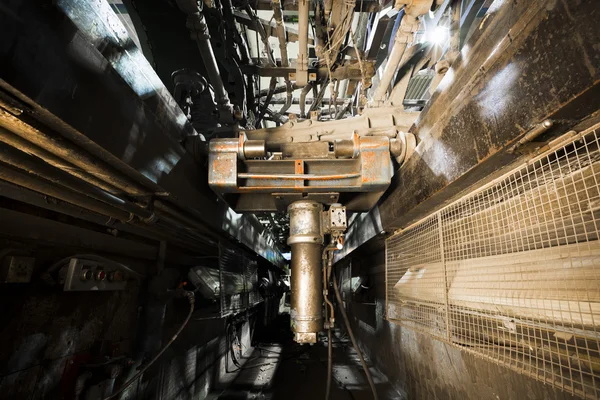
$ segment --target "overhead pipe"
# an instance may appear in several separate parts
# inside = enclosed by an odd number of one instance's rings
[[[71,148],[67,143],[62,145],[72,151],[76,156],[73,161],[78,162],[76,166],[64,160],[50,151],[46,150],[0,126],[0,141],[23,152],[23,158],[27,154],[34,155],[47,164],[34,163],[18,156],[8,150],[3,151],[3,161],[16,167],[30,171],[35,171],[42,174],[42,178],[63,185],[67,182],[69,187],[77,193],[85,193],[89,196],[128,213],[124,221],[130,220],[132,213],[143,221],[149,222],[153,221],[152,212],[118,197],[125,194],[125,190],[117,188],[87,172],[88,165],[77,161],[89,160],[80,149],[75,153],[75,147]],[[183,224],[174,220],[166,215],[158,214],[157,217],[165,224],[178,230]],[[105,180],[113,182],[120,181],[113,172],[102,170],[105,172],[102,176]],[[214,241],[200,234],[194,234],[195,239],[200,239],[209,244],[214,244]],[[78,199],[68,196],[73,202],[65,199],[64,201],[98,212],[81,203],[74,203]],[[101,164],[97,161],[90,159],[93,165],[89,166],[98,168]],[[47,144],[56,142],[56,139],[48,139]],[[21,185],[35,191],[41,191],[27,186]],[[53,149],[53,146],[47,146],[46,149]],[[63,174],[59,179],[56,173]],[[28,135],[29,140],[36,137]],[[60,198],[49,193],[42,192],[55,197]],[[42,134],[39,130],[33,131]],[[99,212],[103,215],[107,213]],[[56,172],[52,171],[56,168]]]
[[[378,86],[373,95],[373,99],[372,106],[379,107],[385,102],[387,93],[390,85],[399,66],[404,64],[409,59],[406,50],[411,43],[415,32],[418,28],[418,22],[417,17],[426,13],[430,10],[433,0],[396,0],[396,6],[399,7],[405,5],[403,9],[401,9],[397,17],[402,19],[394,37],[394,45],[392,48]]]
[[[50,165],[55,167],[98,187],[107,192],[116,195],[122,194],[123,191],[104,181],[90,174],[78,167],[68,162],[48,151],[41,148],[4,128],[0,125],[0,142],[4,143],[10,146],[18,149],[28,154],[31,154],[41,159]]]
[[[188,14],[188,28],[190,29],[192,37],[196,42],[200,52],[210,82],[215,93],[220,112],[219,118],[222,122],[229,123],[233,123],[233,107],[230,102],[228,95],[221,78],[218,66],[210,41],[210,33],[204,15],[200,12],[200,8],[195,12]]]
[[[296,62],[296,85],[300,87],[306,86],[308,82],[308,27],[309,23],[308,19],[309,13],[309,0],[299,0],[298,7],[298,32],[299,50]]]
[[[388,59],[377,88],[373,96],[373,101],[374,105],[379,106],[384,103],[391,82],[397,70],[399,65],[401,65],[406,52],[406,49],[412,40],[413,34],[417,27],[417,18],[409,14],[405,14],[403,9],[397,17],[402,19],[400,25],[397,30],[394,39],[394,45],[388,57]]]
[[[289,63],[287,49],[287,44],[285,26],[281,6],[281,0],[272,0],[272,6],[274,14],[274,18],[276,23],[276,34],[278,38],[281,57],[281,66],[285,68],[289,67]],[[287,93],[286,102],[278,113],[283,114],[292,106],[293,87],[289,77],[286,77],[285,82],[286,91]]]
[[[83,194],[78,193],[36,176],[10,168],[4,164],[0,164],[0,179],[31,190],[51,196],[64,201],[115,219],[123,221],[128,221],[133,217],[130,213],[91,198]]]
[[[276,34],[278,38],[279,42],[279,46],[281,55],[281,67],[289,67],[289,62],[288,58],[287,47],[286,34],[281,5],[281,0],[272,0],[272,6],[274,14],[274,18],[276,23]]]
[[[43,132],[29,125],[9,114],[4,112],[0,108],[0,128],[4,127],[23,139],[78,167],[97,178],[119,189],[122,193],[126,193],[133,196],[147,196],[152,194],[156,191],[162,191],[157,184],[149,183],[152,190],[116,171],[115,169],[104,162],[100,161],[76,145],[65,138],[60,136]]]

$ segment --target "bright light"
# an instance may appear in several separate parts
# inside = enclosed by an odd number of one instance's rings
[[[448,39],[449,35],[449,30],[445,27],[437,26],[433,31],[429,33],[428,37],[428,41],[435,43],[433,44],[441,45],[445,43]]]

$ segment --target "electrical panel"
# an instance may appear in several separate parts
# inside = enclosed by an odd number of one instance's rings
[[[125,272],[115,267],[107,267],[101,262],[72,258],[67,267],[62,270],[60,274],[64,274],[64,291],[107,291],[122,290],[126,287],[127,276]]]
[[[4,283],[26,283],[30,282],[35,264],[35,258],[22,256],[7,256],[4,261],[0,273],[0,281]]]

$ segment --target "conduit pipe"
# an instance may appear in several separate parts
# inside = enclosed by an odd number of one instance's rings
[[[181,215],[177,221],[168,216],[155,213],[119,197],[124,192],[60,158],[52,153],[43,149],[0,126],[0,141],[9,146],[0,146],[3,162],[30,173],[24,176],[30,177],[34,180],[27,185],[18,184],[16,179],[20,179],[24,175],[10,174],[13,178],[5,180],[23,187],[54,197],[97,213],[123,221],[130,221],[134,215],[148,224],[160,219],[161,223],[172,229],[179,229],[188,223],[200,230],[201,225],[189,218],[185,221]],[[193,234],[194,237],[212,245],[214,241],[200,234]],[[172,215],[173,211],[162,202],[158,201],[161,210]],[[25,154],[30,154],[40,159],[39,163]],[[54,194],[44,189],[53,187],[57,190]],[[113,175],[105,175],[104,178],[110,180]],[[115,209],[127,212],[115,214]],[[102,203],[115,208],[101,207]],[[64,186],[66,190],[62,190],[56,184]],[[101,203],[84,201],[89,200],[97,200]],[[87,196],[78,196],[83,193]],[[38,176],[36,181],[34,174]]]
[[[51,196],[64,201],[112,218],[123,221],[128,221],[133,216],[127,212],[91,198],[87,196],[59,186],[53,183],[30,174],[15,170],[0,163],[0,179],[31,190]]]
[[[196,42],[202,57],[203,62],[208,75],[209,80],[215,93],[220,112],[220,120],[227,123],[233,122],[233,109],[221,78],[218,66],[210,41],[210,33],[204,15],[199,11],[188,15],[188,26],[191,32],[193,38]]]
[[[119,173],[106,163],[98,160],[76,145],[63,137],[43,132],[29,125],[9,114],[4,112],[0,108],[0,128],[4,127],[23,139],[80,168],[96,178],[101,180],[118,189],[122,192],[134,196],[146,196],[152,194],[152,191],[160,191],[159,186],[151,183],[152,190],[150,190],[139,183]]]
[[[32,158],[22,152],[4,145],[0,145],[0,153],[2,162],[28,172],[30,176],[34,175],[49,181],[78,193],[82,193],[94,199],[120,209],[128,213],[125,220],[130,219],[129,213],[134,215],[145,221],[153,221],[157,217],[152,212],[115,196],[76,178],[43,162],[37,162]]]
[[[402,16],[403,11],[397,16],[402,19],[394,39],[394,45],[392,49],[376,90],[373,96],[373,106],[380,106],[384,103],[391,82],[398,68],[402,63],[405,57],[406,49],[412,40],[413,34],[417,27],[417,20],[415,16],[407,13]]]
[[[97,187],[109,193],[116,195],[123,193],[123,191],[118,189],[111,185],[79,168],[48,151],[41,148],[4,128],[0,126],[0,141],[10,146],[37,157],[54,167],[64,171]]]
[[[308,82],[308,27],[309,23],[308,19],[309,13],[309,0],[299,0],[298,7],[298,32],[299,50],[296,62],[296,85],[303,88]]]

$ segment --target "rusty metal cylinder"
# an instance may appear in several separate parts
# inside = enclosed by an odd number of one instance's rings
[[[299,343],[317,343],[317,333],[323,329],[322,299],[322,262],[321,255],[323,240],[323,236],[321,232],[321,217],[322,205],[313,201],[299,201],[291,204],[288,208],[290,219],[290,236],[287,243],[291,246],[291,324],[294,335],[294,340]]]

